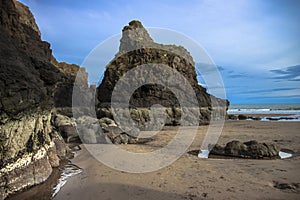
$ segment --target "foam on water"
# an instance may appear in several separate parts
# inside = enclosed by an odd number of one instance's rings
[[[68,178],[72,176],[74,176],[82,172],[82,169],[77,166],[73,164],[67,164],[62,171],[61,176],[59,179],[58,184],[54,187],[53,191],[52,198],[56,195],[65,184],[66,183]]]
[[[291,114],[300,115],[300,104],[234,104],[229,106],[228,114]]]
[[[262,121],[292,121],[300,121],[300,104],[234,104],[229,106],[229,108],[227,112],[229,114],[237,115],[242,114],[242,115],[253,114],[259,114],[268,115],[264,117],[263,116]]]

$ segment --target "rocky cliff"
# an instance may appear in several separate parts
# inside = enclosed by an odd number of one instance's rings
[[[59,164],[59,160],[63,158],[65,153],[65,146],[61,137],[53,126],[53,117],[52,113],[54,105],[54,97],[57,89],[63,80],[67,79],[66,74],[60,69],[51,63],[51,58],[52,54],[49,43],[45,42],[41,40],[40,33],[33,16],[27,7],[17,1],[9,0],[0,0],[0,110],[0,199],[4,199],[8,195],[25,188],[43,182],[48,178],[52,171],[52,167],[57,167]]]
[[[98,117],[111,117],[109,107],[110,101],[112,96],[112,92],[116,84],[124,74],[137,67],[142,65],[155,63],[163,64],[177,71],[188,81],[190,86],[192,87],[198,101],[201,115],[199,120],[201,124],[205,124],[210,120],[213,100],[215,106],[228,106],[229,101],[225,100],[219,99],[207,93],[205,88],[199,85],[196,76],[195,65],[193,59],[188,51],[182,46],[156,44],[141,23],[141,22],[134,20],[129,23],[129,25],[124,27],[122,31],[122,36],[120,43],[119,51],[111,62],[107,65],[103,80],[98,89],[98,98],[99,102],[98,109]],[[169,118],[180,118],[180,109],[175,109],[180,107],[178,99],[184,99],[182,95],[190,95],[183,92],[176,96],[170,89],[159,84],[146,84],[136,89],[132,95],[129,103],[133,110],[137,108],[149,108],[155,104],[159,104],[169,108],[168,111]],[[154,74],[158,77],[170,79],[170,85],[185,91],[182,83],[178,83],[178,81],[169,77],[163,77],[163,74],[167,74],[168,68],[162,72]],[[138,74],[132,77],[130,81],[134,82],[138,82],[141,76],[147,77],[147,74]],[[141,118],[135,119],[137,122],[148,121],[149,116],[147,114]]]
[[[85,68],[81,68],[77,65],[73,64],[69,64],[65,62],[58,62],[52,55],[51,59],[51,63],[57,67],[60,71],[64,75],[58,84],[54,94],[54,104],[56,108],[71,108],[72,106],[72,100],[73,88],[76,77],[77,77],[77,81],[78,85],[80,85],[81,89],[86,91],[89,88],[88,83],[88,73],[87,73]],[[77,76],[77,74],[80,70],[80,76]],[[68,113],[70,116],[70,111]]]

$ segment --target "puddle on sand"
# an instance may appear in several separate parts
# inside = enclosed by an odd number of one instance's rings
[[[66,183],[68,178],[72,176],[74,176],[82,172],[82,169],[77,166],[73,164],[70,163],[65,165],[63,171],[62,169],[61,175],[58,181],[58,184],[54,187],[52,195],[52,198],[56,195],[65,184]]]
[[[208,158],[209,154],[209,150],[200,150],[198,156],[200,158]]]
[[[279,151],[279,157],[282,159],[290,158],[294,156],[293,155],[292,153],[288,153],[283,151]]]

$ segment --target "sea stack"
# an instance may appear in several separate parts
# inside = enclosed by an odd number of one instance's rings
[[[214,101],[214,105],[227,108],[229,101],[221,99],[207,93],[205,88],[198,84],[194,61],[189,52],[183,46],[170,45],[166,45],[155,43],[140,21],[134,20],[122,29],[122,37],[120,41],[119,51],[111,62],[107,65],[103,80],[97,89],[98,105],[97,112],[98,118],[104,117],[108,117],[112,118],[110,107],[112,93],[116,84],[124,74],[137,67],[143,65],[156,63],[163,64],[178,71],[189,83],[196,95],[197,100],[199,104],[200,113],[199,124],[205,124],[209,123],[211,116],[211,112],[213,108],[212,101]],[[169,123],[176,124],[180,116],[180,106],[177,97],[168,88],[158,84],[146,84],[135,90],[130,99],[129,106],[131,108],[132,117],[140,124],[145,125],[150,117],[144,112],[137,114],[133,114],[141,110],[149,109],[153,104],[159,104],[167,108]],[[172,80],[172,84],[176,84],[176,80]],[[134,82],[137,80],[132,80],[130,81]],[[156,74],[159,76],[162,74]]]

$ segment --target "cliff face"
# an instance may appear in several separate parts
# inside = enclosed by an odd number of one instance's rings
[[[85,68],[81,68],[77,65],[73,64],[69,64],[65,62],[58,62],[52,55],[51,62],[51,63],[57,67],[64,76],[62,78],[58,84],[54,94],[54,106],[58,108],[68,108],[72,107],[72,102],[73,88],[76,77],[77,78],[77,82],[80,86],[83,92],[84,91],[88,90],[88,73],[87,73]],[[77,76],[77,74],[80,70],[80,76]],[[70,115],[71,115],[69,111],[68,113]]]
[[[58,68],[51,63],[51,56],[52,54],[49,43],[42,41],[40,37],[40,33],[36,24],[33,16],[27,7],[18,2],[10,0],[0,0],[0,90],[0,199],[6,198],[6,196],[19,190],[42,182],[48,178],[52,171],[52,167],[57,167],[59,163],[59,157],[64,157],[64,144],[59,134],[52,126],[52,116],[51,111],[54,105],[53,97],[59,82],[66,76]]]
[[[50,49],[50,44],[41,40],[39,30],[36,24],[33,16],[29,9],[25,6],[19,2],[10,0],[6,1],[2,0],[1,3],[1,29],[6,31],[1,33],[2,37],[6,34],[6,36],[9,36],[14,39],[14,43],[18,43],[18,49],[26,52],[29,57],[33,57],[42,61],[49,61],[51,57],[52,52]]]
[[[229,102],[226,100],[219,99],[207,93],[205,88],[204,88],[198,84],[194,61],[189,52],[183,46],[167,45],[158,44],[154,42],[146,30],[139,21],[133,21],[129,23],[129,25],[124,27],[122,31],[122,36],[120,43],[119,51],[116,56],[106,67],[104,78],[98,89],[98,98],[99,102],[98,117],[103,117],[105,115],[101,106],[105,104],[110,104],[113,89],[120,78],[132,69],[145,64],[151,64],[156,63],[163,64],[180,73],[189,83],[189,84],[193,89],[199,104],[201,115],[199,120],[201,124],[209,121],[212,108],[212,101],[214,101],[214,105],[226,106]],[[158,84],[147,84],[138,88],[132,95],[129,103],[132,108],[148,108],[155,104],[160,104],[168,108],[175,108],[180,107],[178,99],[187,99],[182,97],[184,95],[190,95],[183,92],[177,96],[171,91],[168,88]],[[177,80],[173,80],[169,77],[163,77],[163,74],[167,74],[168,68],[164,71],[156,74],[155,76],[166,79],[170,79],[170,85],[184,91],[186,90]],[[147,74],[138,74],[137,76],[133,76],[131,81],[134,83],[139,81],[141,76],[147,77]],[[178,118],[178,112],[174,112],[168,115],[172,118]],[[122,102],[122,99],[118,100]]]

